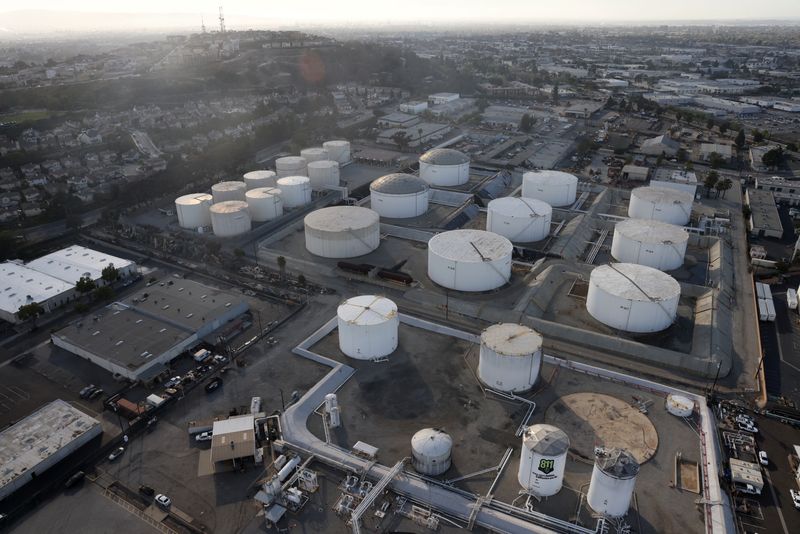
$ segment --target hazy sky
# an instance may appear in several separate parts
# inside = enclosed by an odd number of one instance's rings
[[[608,21],[705,20],[800,18],[800,0],[585,0],[408,0],[398,1],[376,0],[138,0],[134,1],[110,0],[0,0],[0,13],[17,10],[41,10],[142,13],[215,13],[222,3],[228,20],[239,25],[248,16],[260,18],[297,21],[363,22],[389,22],[430,21],[435,24],[462,21],[548,22],[553,21],[597,22]]]

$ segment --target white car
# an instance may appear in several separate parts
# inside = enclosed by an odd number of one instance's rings
[[[176,376],[172,378],[163,384],[167,388],[172,388],[180,384],[182,379],[182,377],[180,376]]]
[[[123,454],[125,450],[125,448],[121,446],[120,446],[111,453],[108,458],[109,461],[113,461]]]
[[[169,508],[171,505],[171,499],[165,495],[163,494],[157,494],[154,499],[156,503],[164,508]]]
[[[793,489],[790,489],[790,493],[793,504],[795,508],[800,510],[800,492],[797,491]]]
[[[755,425],[749,424],[738,423],[737,425],[739,430],[751,433],[756,434],[760,431],[758,429]]]
[[[766,451],[761,450],[758,454],[760,464],[763,466],[768,466],[769,464],[769,460]]]
[[[212,440],[213,435],[212,431],[206,431],[196,435],[195,439],[199,442],[208,441]]]

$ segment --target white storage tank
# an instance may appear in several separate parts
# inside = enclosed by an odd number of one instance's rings
[[[348,163],[351,159],[351,146],[349,141],[343,140],[331,140],[323,143],[323,148],[327,150],[329,159],[336,161],[341,165]]]
[[[440,148],[428,151],[419,158],[419,176],[432,186],[455,186],[467,183],[469,179],[470,165],[470,159],[463,153],[454,149]]]
[[[569,438],[563,430],[548,424],[536,424],[527,428],[524,434],[517,480],[527,493],[540,497],[546,497],[554,495],[562,489],[567,454],[570,444]]]
[[[627,514],[633,494],[637,475],[640,467],[638,462],[631,453],[623,449],[612,449],[596,456],[587,496],[587,501],[589,505],[596,513],[611,517],[621,517]]]
[[[195,229],[202,227],[207,227],[211,225],[211,218],[209,209],[213,203],[213,197],[205,193],[194,193],[181,196],[175,200],[175,206],[179,224],[182,228]]]
[[[273,187],[262,187],[247,191],[246,196],[249,211],[252,221],[261,222],[275,219],[283,214],[283,202],[281,196],[281,190]]]
[[[305,176],[288,176],[277,179],[276,185],[281,192],[281,196],[284,208],[292,208],[302,206],[308,204],[311,200],[311,187],[309,178]]]
[[[478,377],[489,388],[506,392],[523,392],[532,388],[538,377],[542,360],[542,336],[529,327],[512,323],[493,325],[484,330],[481,337]]]
[[[672,276],[651,267],[628,263],[613,263],[597,267],[591,272],[586,304],[588,313],[599,321],[613,328],[636,333],[644,333],[657,332],[669,327],[675,321],[681,290],[680,285]]]
[[[576,201],[578,178],[566,172],[551,170],[526,171],[523,175],[522,190],[521,196],[528,198],[534,198],[545,202],[555,207],[569,206]]]
[[[315,147],[311,148],[302,149],[300,153],[300,157],[304,158],[307,163],[329,159],[329,156],[327,150],[321,147]]]
[[[669,413],[678,417],[686,418],[691,416],[694,411],[694,401],[690,398],[684,395],[678,394],[668,394],[666,401],[666,408]]]
[[[546,238],[550,232],[552,216],[552,207],[544,201],[531,198],[504,197],[489,201],[487,208],[487,215],[486,230],[503,236],[514,242],[535,242]]]
[[[428,274],[432,281],[447,288],[463,291],[485,291],[495,289],[507,283],[510,279],[513,246],[508,239],[495,233],[478,230],[464,229],[440,233],[428,241]]]
[[[672,189],[646,186],[632,189],[628,210],[628,214],[631,218],[656,220],[681,226],[685,226],[690,221],[693,201],[693,197],[688,192]]]
[[[348,206],[335,206],[317,210],[307,215],[304,220],[305,232],[305,243],[308,251],[318,256],[330,258],[350,258],[365,255],[377,249],[380,243],[380,230],[379,215],[374,211],[368,208]]]
[[[338,186],[340,182],[340,171],[338,162],[331,160],[319,160],[309,162],[307,168],[307,172],[310,183],[313,190],[322,190],[326,186]]]
[[[267,187],[275,187],[277,176],[275,172],[270,170],[257,170],[248,172],[243,175],[244,182],[248,191],[253,189]]]
[[[214,203],[217,203],[227,201],[245,201],[246,184],[241,181],[224,181],[213,185],[212,188],[212,194]]]
[[[370,360],[387,356],[396,350],[398,343],[399,318],[396,303],[386,298],[373,295],[363,295],[349,298],[338,307],[337,314],[339,345],[342,352],[352,358],[362,360]]]
[[[426,428],[415,433],[411,440],[412,456],[412,465],[418,473],[430,476],[435,476],[443,474],[450,468],[452,460],[452,448],[453,442],[451,436],[443,430],[436,428]]]
[[[214,234],[219,237],[227,237],[239,235],[248,232],[251,228],[251,220],[247,203],[242,201],[223,201],[213,205],[210,209],[211,222]]]
[[[276,159],[275,164],[277,177],[280,178],[290,176],[305,176],[307,173],[307,161],[305,158],[297,156],[287,156]]]
[[[373,181],[370,186],[370,205],[381,217],[392,218],[407,218],[419,216],[427,212],[430,186],[422,179],[409,174],[399,173],[393,173],[379,178]]]
[[[624,263],[634,263],[651,267],[664,271],[675,270],[683,265],[689,237],[688,232],[679,226],[654,220],[638,219],[629,219],[616,224],[611,249],[611,255],[617,260]]]

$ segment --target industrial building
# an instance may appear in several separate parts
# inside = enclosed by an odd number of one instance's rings
[[[255,423],[253,414],[236,416],[220,421],[214,421],[212,429],[211,454],[211,461],[214,465],[219,462],[230,461],[235,462],[240,459],[252,458],[256,455]]]
[[[647,180],[649,175],[650,169],[647,167],[630,164],[623,166],[620,176],[623,180],[632,181],[638,181],[643,182]]]
[[[206,286],[194,281],[166,277],[124,300],[113,303],[94,315],[81,318],[51,335],[53,344],[127,379],[147,381],[159,375],[166,369],[165,365],[183,352],[191,349],[216,331],[248,310],[248,303],[241,296]]]
[[[800,182],[789,180],[778,176],[766,177],[757,176],[755,180],[755,188],[759,190],[770,191],[773,195],[776,202],[792,205],[796,205],[800,204]]]
[[[683,191],[695,197],[698,184],[697,176],[694,172],[683,170],[676,170],[665,168],[660,168],[656,170],[654,177],[650,181],[650,186],[659,188],[674,189],[679,191]]]
[[[60,399],[46,404],[33,413],[0,432],[0,501],[35,478],[65,459],[94,438],[102,434],[102,426],[99,421]]]
[[[112,264],[118,271],[120,278],[126,278],[136,274],[137,268],[135,262],[78,245],[74,245],[40,257],[25,265],[34,270],[74,285],[82,277],[88,277],[98,285],[105,285],[102,275],[102,270]]]
[[[674,157],[680,148],[680,143],[672,139],[668,135],[664,134],[653,138],[646,139],[641,145],[639,152],[643,154],[656,156],[665,155],[669,157]]]
[[[698,149],[698,158],[702,161],[711,161],[715,154],[720,157],[726,162],[732,161],[733,153],[733,148],[731,144],[713,143],[701,143]]]
[[[779,213],[775,203],[775,197],[771,191],[748,188],[745,193],[745,202],[749,206],[751,213],[747,223],[748,229],[753,236],[764,237],[771,237],[780,239],[783,235],[783,228]]]

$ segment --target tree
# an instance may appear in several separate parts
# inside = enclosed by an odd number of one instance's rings
[[[753,141],[756,143],[762,142],[764,139],[764,134],[760,131],[756,129],[755,128],[752,132]]]
[[[744,147],[746,140],[744,129],[740,129],[734,141],[737,148],[741,150]]]
[[[713,129],[715,122],[713,118],[708,118],[707,122],[706,123],[706,128],[710,130],[711,129]]]
[[[552,93],[552,101],[553,105],[559,105],[559,87],[558,82],[555,82],[553,86]]]
[[[729,127],[729,125],[727,121],[719,124],[718,127],[720,134],[724,135],[728,129]]]
[[[283,256],[278,256],[276,260],[277,264],[279,268],[280,274],[281,279],[283,279],[285,275],[285,271],[286,265],[287,262],[285,257]]]
[[[299,274],[297,278],[297,283],[301,286],[305,286],[307,282],[307,281],[304,275],[303,274]]]
[[[798,146],[797,144],[793,142],[788,142],[790,143],[787,143],[786,147],[788,151],[797,152],[798,150]]]
[[[111,283],[119,279],[119,271],[112,263],[107,266],[101,271],[101,279],[107,283]]]
[[[770,168],[777,168],[782,164],[784,156],[782,147],[776,147],[766,152],[762,157],[762,163],[766,166]]]
[[[238,258],[242,258],[245,254],[244,250],[238,247],[234,249],[234,255]]]
[[[422,137],[424,130],[423,128],[418,128],[417,133],[418,131],[418,146],[422,147]]]
[[[86,294],[97,288],[95,283],[90,277],[86,276],[80,278],[76,283],[75,287],[78,292],[82,294]]]
[[[102,301],[111,300],[114,296],[114,290],[111,286],[108,285],[96,288],[93,292],[93,298],[97,301]]]
[[[407,132],[402,130],[399,130],[392,135],[391,138],[398,146],[401,151],[407,150],[409,146],[410,138]]]
[[[679,148],[676,153],[676,158],[679,162],[683,162],[687,161],[688,157],[688,153],[687,152],[684,148]]]
[[[532,129],[535,122],[535,118],[526,112],[522,117],[520,122],[519,129],[526,133],[530,133]]]
[[[44,313],[44,309],[39,303],[33,302],[32,303],[21,305],[18,310],[16,316],[22,321],[26,321],[29,319],[35,320],[38,316]]]
[[[719,180],[719,174],[715,171],[710,171],[707,175],[704,181],[704,186],[706,190],[706,196],[710,198],[710,192],[715,186]]]
[[[663,152],[657,157],[656,164],[657,166],[661,166],[663,163],[664,158],[664,154]]]
[[[727,190],[732,188],[733,184],[732,180],[728,178],[723,178],[725,179],[720,180],[715,184],[715,188],[717,192],[717,197],[721,192],[724,199]]]
[[[712,169],[717,169],[724,165],[726,159],[716,152],[712,152],[709,157],[709,163]]]

